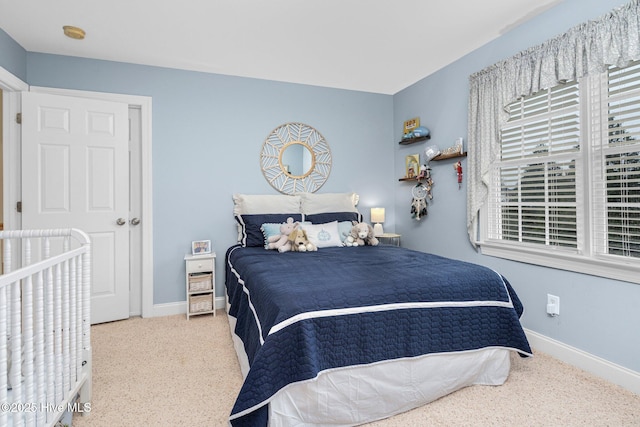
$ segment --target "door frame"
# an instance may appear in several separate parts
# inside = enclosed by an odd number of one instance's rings
[[[24,82],[0,66],[0,87],[3,91],[3,133],[2,137],[3,145],[3,215],[4,229],[21,229],[21,218],[16,208],[16,202],[20,200],[21,195],[20,146],[20,139],[21,131],[20,126],[15,120],[17,113],[21,111],[21,91],[29,91],[29,86]],[[17,260],[16,255],[11,258]]]
[[[125,103],[132,107],[139,108],[141,112],[141,211],[141,288],[142,317],[154,317],[153,292],[153,218],[152,187],[152,97],[74,90],[32,86],[30,87],[0,66],[0,86],[3,90],[3,118],[4,189],[4,217],[5,229],[21,229],[21,218],[15,207],[21,196],[20,167],[20,126],[13,119],[20,110],[20,91],[29,91],[97,99]]]

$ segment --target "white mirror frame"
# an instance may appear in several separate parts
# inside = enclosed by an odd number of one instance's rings
[[[322,135],[314,128],[302,123],[287,123],[278,127],[271,132],[263,144],[260,161],[263,174],[271,186],[283,194],[293,194],[301,192],[315,192],[327,181],[331,168],[331,154],[328,144]],[[300,144],[311,153],[310,168],[302,175],[295,175],[291,174],[282,160],[283,152],[293,144]]]

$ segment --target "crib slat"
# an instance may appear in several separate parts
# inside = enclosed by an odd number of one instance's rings
[[[7,324],[8,313],[7,306],[7,287],[0,288],[0,370],[0,402],[9,402],[8,395],[8,390],[7,346],[7,339],[8,335]],[[4,411],[0,411],[0,425],[8,425],[8,413]]]
[[[45,277],[45,314],[44,318],[45,332],[44,358],[45,364],[46,402],[55,403],[55,385],[54,358],[54,319],[53,309],[54,305],[53,284],[53,275],[52,268],[49,268],[44,271]],[[50,421],[49,413],[47,411],[47,421]]]
[[[68,397],[68,391],[70,387],[70,371],[69,367],[70,361],[70,335],[69,331],[70,323],[69,283],[70,282],[69,261],[66,261],[62,266],[61,302],[62,316],[62,388],[63,392],[62,397],[64,399]]]
[[[3,243],[3,272],[1,273],[6,274],[12,270],[12,254],[13,248],[11,239],[6,239]]]
[[[34,383],[34,366],[33,362],[34,358],[33,325],[34,318],[33,315],[33,277],[29,276],[24,281],[22,297],[24,309],[23,322],[23,340],[24,368],[22,371],[22,376],[24,379],[24,392],[25,402],[35,402]],[[35,421],[35,414],[31,411],[25,412],[25,421],[26,425],[34,425]]]
[[[44,277],[43,272],[37,273],[36,288],[34,299],[34,303],[35,311],[34,315],[35,329],[35,351],[36,355],[35,366],[35,371],[37,388],[36,395],[36,402],[46,402],[45,371],[44,348],[45,350],[44,335],[45,328],[44,305]],[[43,425],[46,421],[46,412],[41,406],[37,411],[38,425]]]
[[[10,343],[10,350],[11,366],[9,375],[12,391],[12,397],[11,401],[14,403],[21,403],[22,389],[22,377],[21,373],[22,361],[22,342],[21,319],[22,314],[21,305],[21,294],[20,283],[16,282],[10,288],[10,298],[11,316],[9,317]]]
[[[77,306],[76,308],[77,299],[76,295],[77,289],[77,271],[76,266],[77,258],[73,257],[70,261],[70,271],[69,294],[70,319],[69,332],[70,343],[69,344],[71,357],[69,362],[71,381],[77,381],[80,373],[78,369],[80,365],[77,362],[77,355],[79,354],[80,350],[77,345],[78,344],[77,325]]]
[[[62,344],[62,288],[62,278],[61,266],[59,264],[54,267],[54,275],[55,279],[54,286],[54,346],[55,398],[55,403],[56,405],[62,401],[63,397],[63,387],[62,364],[63,355]]]

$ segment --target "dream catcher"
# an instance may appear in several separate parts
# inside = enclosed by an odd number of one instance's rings
[[[433,183],[430,172],[430,168],[425,165],[421,169],[418,178],[418,183],[413,187],[412,192],[411,214],[413,219],[420,220],[422,217],[427,215],[427,197],[430,201],[432,198],[431,188]],[[426,181],[423,184],[422,180]]]
[[[419,182],[412,190],[412,194],[413,196],[411,206],[411,210],[412,218],[418,220],[427,215],[427,206],[426,201],[427,191],[424,185]]]

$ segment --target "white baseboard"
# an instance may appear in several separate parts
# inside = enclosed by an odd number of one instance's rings
[[[159,317],[175,315],[182,314],[186,314],[186,300],[181,302],[177,302],[161,304],[153,304],[153,317]]]
[[[186,308],[187,304],[185,300],[181,302],[177,302],[161,304],[153,304],[153,317],[158,317],[183,314],[187,315],[186,314]],[[225,297],[215,297],[215,305],[216,309],[224,309],[226,305],[226,301]]]
[[[640,373],[621,366],[553,339],[527,329],[524,329],[530,344],[533,348],[547,354],[573,366],[577,367],[597,376],[620,386],[637,394],[640,394]]]

